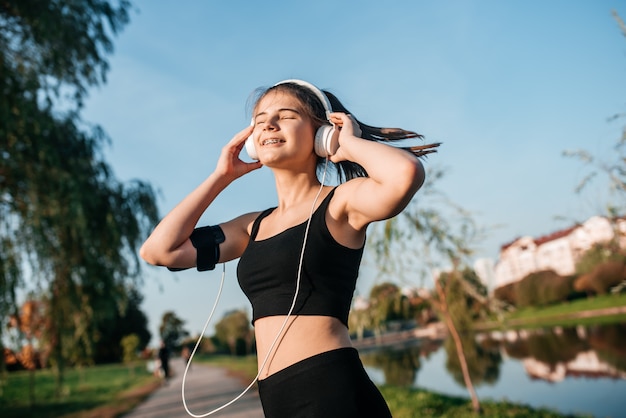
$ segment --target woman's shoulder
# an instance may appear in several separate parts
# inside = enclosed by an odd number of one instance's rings
[[[244,250],[250,238],[254,222],[264,211],[257,211],[243,214],[226,222],[220,224],[225,236],[225,242],[220,245],[225,260],[231,260],[240,257]]]
[[[229,221],[221,225],[224,227],[234,227],[242,231],[246,231],[249,236],[250,231],[255,220],[265,213],[272,209],[265,209],[265,210],[250,212],[238,216]]]

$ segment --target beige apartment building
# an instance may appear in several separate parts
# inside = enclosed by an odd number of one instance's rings
[[[574,274],[576,263],[582,254],[589,249],[596,243],[607,242],[614,237],[617,229],[620,239],[620,245],[626,248],[626,219],[620,219],[612,223],[608,218],[600,216],[593,216],[583,223],[537,238],[527,236],[519,238],[501,247],[499,258],[494,268],[494,288],[518,281],[529,274],[537,271],[552,270],[563,276]]]

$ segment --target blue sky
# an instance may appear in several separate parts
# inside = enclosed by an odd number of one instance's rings
[[[561,156],[566,149],[584,149],[607,159],[621,131],[621,124],[606,122],[611,115],[625,110],[626,42],[610,12],[615,10],[626,19],[626,4],[615,0],[439,1],[317,1],[313,2],[187,1],[135,1],[130,23],[116,39],[106,85],[91,92],[83,117],[102,126],[113,140],[105,155],[120,180],[144,179],[160,190],[159,206],[163,215],[211,173],[223,144],[250,122],[246,101],[255,88],[289,78],[301,78],[335,93],[358,119],[373,125],[402,127],[423,133],[428,141],[444,142],[438,154],[428,159],[425,166],[445,168],[447,174],[437,187],[452,200],[473,213],[478,223],[491,229],[476,256],[497,258],[499,246],[523,235],[541,236],[603,211],[607,197],[601,180],[581,196],[573,190],[588,171],[580,162]],[[158,343],[156,333],[163,311],[172,310],[185,320],[192,334],[200,331],[213,302],[220,276],[220,271],[171,273],[158,268],[145,268],[143,309],[149,314],[154,344]],[[209,209],[200,221],[204,224],[220,223],[243,212],[259,210],[276,205],[272,172],[264,168],[236,181]],[[234,262],[226,265],[226,283],[216,320],[227,310],[250,308],[236,282]],[[358,292],[366,295],[377,274],[366,266],[362,270]]]

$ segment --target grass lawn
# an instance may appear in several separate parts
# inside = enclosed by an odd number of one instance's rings
[[[498,418],[549,418],[584,417],[584,415],[566,415],[547,409],[538,409],[525,405],[503,401],[495,402],[480,399],[481,415],[474,413],[470,398],[454,397],[414,388],[395,387],[384,385],[380,389],[390,408],[394,418],[477,418],[481,417]]]
[[[257,365],[257,357],[254,355],[250,355],[243,357],[236,357],[224,355],[211,355],[209,356],[200,354],[194,357],[194,362],[207,363],[211,365],[228,369],[229,373],[238,377],[239,377],[246,386],[255,378],[258,372]]]
[[[626,322],[626,293],[605,295],[572,301],[545,307],[532,307],[520,309],[505,315],[501,321],[494,321],[477,324],[477,329],[486,329],[557,326],[588,325],[605,323]],[[593,316],[594,312],[600,313],[604,310],[615,310],[620,308],[622,312]]]
[[[1,417],[6,418],[34,416],[39,418],[54,417],[76,418],[89,417],[114,417],[132,408],[140,402],[162,382],[146,370],[145,362],[138,362],[134,369],[134,373],[125,365],[109,365],[67,370],[62,394],[58,399],[55,395],[55,374],[49,370],[39,370],[34,373],[34,405],[30,401],[30,372],[16,372],[8,373],[8,381],[3,385],[0,400]]]

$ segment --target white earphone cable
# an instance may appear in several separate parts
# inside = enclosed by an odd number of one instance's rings
[[[183,404],[187,414],[195,418],[203,418],[213,414],[229,406],[241,398],[258,380],[265,366],[277,343],[282,335],[295,307],[300,287],[302,269],[304,256],[309,229],[313,214],[315,212],[316,204],[323,189],[329,160],[327,156],[325,162],[324,169],[320,187],[314,199],[306,225],[303,241],[302,249],[300,255],[296,285],[295,294],[289,310],[281,327],[269,348],[267,353],[261,365],[259,366],[257,375],[249,385],[237,396],[230,401],[215,409],[204,414],[198,415],[191,412],[188,408],[185,397],[185,382],[188,370],[198,347],[214,313],[221,295],[225,277],[225,264],[223,264],[223,270],[220,284],[217,296],[212,309],[201,333],[187,362],[183,377],[181,389]]]

